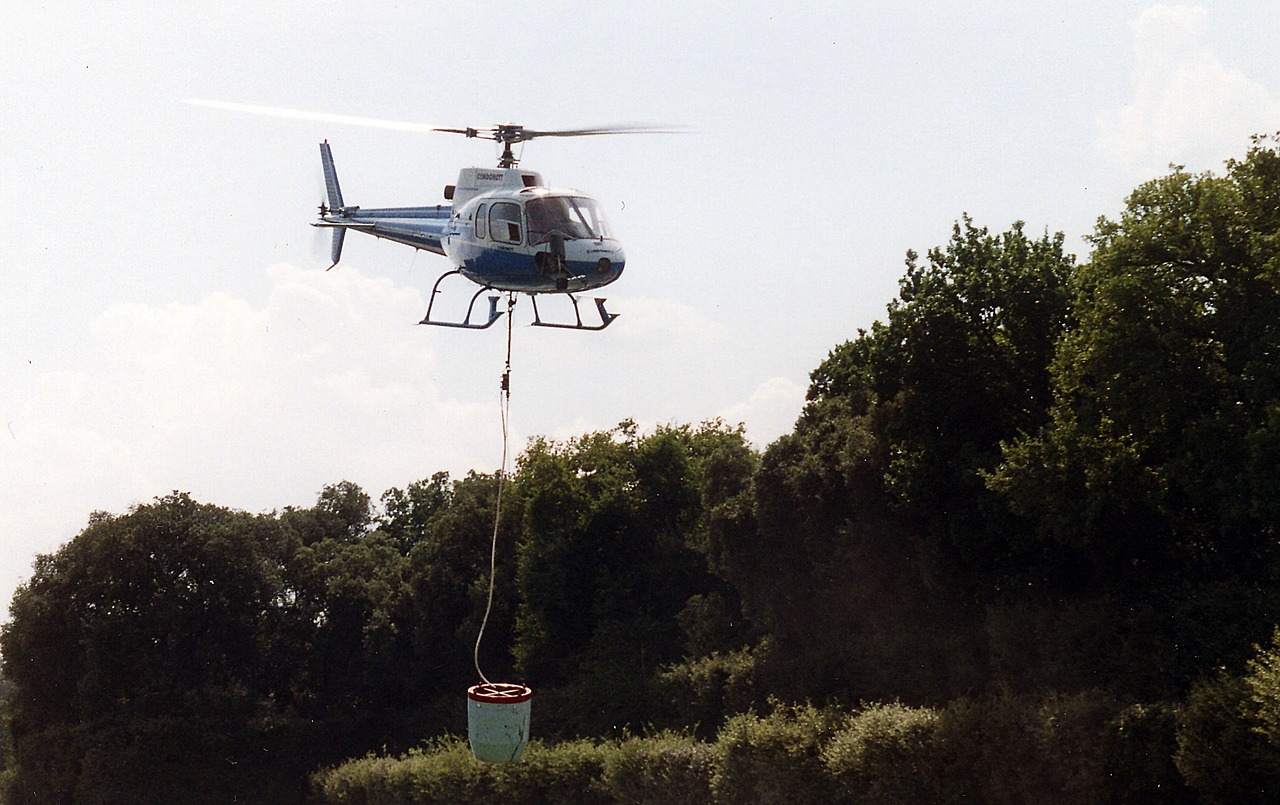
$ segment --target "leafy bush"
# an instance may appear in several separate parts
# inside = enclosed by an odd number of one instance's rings
[[[729,803],[939,803],[1187,803],[1201,800],[1182,780],[1180,771],[1208,802],[1264,802],[1267,782],[1265,738],[1238,716],[1245,689],[1240,679],[1223,678],[1220,683],[1197,689],[1187,707],[1161,703],[1123,707],[1102,691],[1035,697],[1008,694],[955,701],[939,710],[895,703],[866,705],[857,711],[773,703],[769,714],[746,713],[730,718],[713,744],[684,733],[666,731],[612,742],[577,741],[555,744],[531,742],[519,764],[489,765],[474,761],[464,739],[443,738],[400,757],[369,755],[312,776],[316,801],[328,805],[430,805],[434,803],[615,803],[622,805]]]
[[[617,750],[615,745],[586,740],[578,740],[553,745],[531,742],[519,763],[489,766],[486,770],[495,776],[497,800],[504,805],[543,805],[547,803],[581,803],[585,805],[609,805],[612,801],[600,784],[608,758]]]
[[[806,705],[793,707],[777,706],[770,715],[745,714],[731,718],[722,730],[716,747],[717,765],[712,784],[715,801],[734,804],[759,803],[802,802],[814,805],[835,801],[835,785],[823,761],[823,749],[840,724],[836,713]]]
[[[1102,751],[1102,738],[1117,708],[1114,702],[1100,693],[1087,692],[1069,697],[1053,696],[1045,700],[1024,696],[1000,695],[978,700],[956,700],[940,712],[936,726],[938,774],[947,787],[939,802],[1028,803],[1061,803],[1073,805],[1105,801],[1106,772]]]
[[[607,757],[602,784],[614,801],[631,805],[704,805],[712,800],[711,781],[715,766],[715,754],[712,747],[689,736],[666,732],[654,736],[632,738],[623,742]]]
[[[656,674],[653,683],[654,694],[652,699],[658,709],[657,723],[678,728],[693,728],[700,737],[711,738],[728,717],[746,712],[756,703],[757,683],[756,676],[759,655],[768,651],[768,640],[756,649],[745,648],[727,653],[715,653],[666,668]]]
[[[873,705],[853,715],[824,748],[823,757],[829,772],[837,782],[841,796],[850,803],[917,803],[935,801],[937,784],[933,760],[937,712],[926,708],[915,708],[893,703]]]
[[[1188,695],[1177,734],[1176,765],[1188,784],[1201,793],[1205,802],[1219,803],[1275,802],[1280,789],[1280,756],[1258,729],[1248,683],[1244,679],[1221,672],[1217,677],[1197,684]]]
[[[538,805],[549,802],[598,803],[605,805],[611,801],[599,782],[612,747],[588,741],[577,741],[548,746],[536,741],[530,742],[520,762],[512,764],[485,764],[474,760],[465,739],[443,738],[400,757],[370,755],[318,773],[312,777],[313,788],[320,800],[331,805],[430,805],[460,803],[501,803],[505,805]]]
[[[1273,634],[1271,646],[1266,649],[1255,647],[1256,655],[1248,664],[1248,674],[1245,679],[1248,690],[1251,709],[1256,719],[1256,730],[1266,737],[1272,746],[1280,750],[1280,627]]]
[[[1190,803],[1196,801],[1195,793],[1187,787],[1174,762],[1179,721],[1179,709],[1177,705],[1167,703],[1133,704],[1116,715],[1104,737],[1103,750],[1109,782],[1110,801],[1125,803]]]
[[[372,754],[314,774],[311,781],[316,801],[331,805],[434,805],[438,803],[491,803],[537,805],[543,803],[702,805],[712,800],[711,782],[715,759],[713,747],[689,737],[669,732],[647,737],[630,737],[616,744],[579,741],[551,744],[532,741],[518,764],[485,764],[474,760],[465,739],[441,738],[399,757]]]

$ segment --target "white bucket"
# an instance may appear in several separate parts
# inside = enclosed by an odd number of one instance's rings
[[[518,761],[522,755],[529,736],[532,690],[524,685],[501,683],[486,683],[468,688],[468,738],[473,755],[480,761],[497,763]]]

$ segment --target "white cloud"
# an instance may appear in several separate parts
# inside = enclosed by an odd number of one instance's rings
[[[807,387],[785,377],[774,377],[759,383],[743,401],[732,404],[704,418],[639,418],[634,420],[640,433],[649,435],[664,426],[697,425],[706,420],[719,419],[731,427],[743,425],[748,440],[759,449],[763,449],[779,437],[792,432],[804,406]],[[610,429],[619,423],[592,420],[578,415],[551,428],[544,434],[555,441],[564,442],[591,432]],[[524,449],[523,437],[513,437],[513,453]]]
[[[82,528],[93,509],[122,512],[131,505],[180,488],[205,501],[254,511],[311,503],[322,486],[348,477],[374,496],[442,469],[457,473],[500,457],[489,423],[493,406],[442,399],[432,375],[438,371],[462,374],[433,354],[431,334],[409,325],[423,314],[420,293],[351,271],[324,273],[280,264],[269,269],[270,297],[262,305],[217,292],[193,304],[120,304],[107,309],[87,327],[94,360],[34,377],[8,422],[0,453],[6,484],[0,487],[0,607],[7,606],[18,579],[28,574],[34,554],[52,552]],[[464,366],[471,356],[455,353],[450,360]]]
[[[1202,41],[1209,15],[1202,7],[1160,5],[1149,7],[1131,24],[1134,32],[1134,67],[1132,75],[1132,97],[1123,107],[1100,116],[1097,146],[1106,156],[1128,170],[1150,175],[1163,172],[1170,163],[1182,163],[1195,170],[1216,168],[1223,159],[1246,149],[1250,134],[1275,130],[1280,119],[1280,99],[1259,83],[1227,65]]]
[[[775,377],[761,383],[751,393],[746,401],[730,406],[720,413],[720,417],[730,424],[745,423],[748,438],[758,447],[763,448],[779,437],[791,432],[803,406],[807,388],[786,377]]]
[[[719,341],[726,337],[727,329],[719,322],[708,318],[700,308],[686,303],[660,298],[632,297],[620,300],[617,306],[619,313],[627,316],[627,326],[622,337],[629,340],[658,339],[670,339],[677,342],[706,344]]]

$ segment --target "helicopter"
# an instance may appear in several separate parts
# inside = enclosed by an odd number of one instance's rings
[[[329,142],[319,144],[326,196],[311,226],[333,229],[330,270],[340,262],[347,231],[352,230],[445,256],[453,265],[436,279],[422,324],[469,329],[487,329],[503,315],[496,292],[509,294],[511,309],[517,293],[530,296],[535,326],[580,330],[603,330],[618,317],[606,309],[604,297],[594,297],[599,323],[584,323],[576,294],[601,288],[619,279],[627,263],[622,245],[610,229],[599,201],[581,192],[548,187],[540,173],[521,168],[513,147],[537,138],[590,136],[635,133],[675,133],[671,128],[640,125],[541,130],[510,123],[478,128],[453,128],[188,98],[187,103],[244,112],[406,130],[450,133],[496,142],[502,149],[496,168],[462,167],[455,184],[444,187],[444,204],[415,207],[364,208],[345,204]],[[457,275],[479,285],[460,321],[432,317],[442,282]],[[573,323],[544,321],[536,300],[542,294],[564,294],[572,301]],[[481,320],[472,321],[476,301],[489,291],[488,309]]]

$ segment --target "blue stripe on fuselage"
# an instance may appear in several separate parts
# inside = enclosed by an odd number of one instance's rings
[[[567,289],[557,288],[555,279],[544,274],[538,266],[534,255],[518,251],[492,247],[482,248],[469,244],[452,256],[459,262],[462,273],[476,283],[500,290],[531,292],[554,292],[562,290],[579,291],[600,287],[618,278],[624,267],[623,263],[614,263],[606,273],[600,273],[597,262],[569,261],[565,266],[569,275]]]

